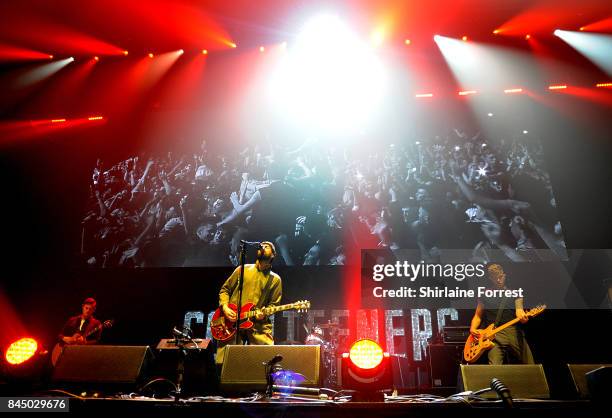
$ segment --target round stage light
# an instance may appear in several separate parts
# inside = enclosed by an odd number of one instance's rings
[[[12,365],[18,365],[24,363],[34,356],[38,349],[38,344],[36,340],[32,338],[21,338],[10,345],[5,354],[5,358],[8,363]]]
[[[322,15],[307,21],[287,52],[269,75],[268,94],[272,104],[278,112],[301,129],[307,129],[319,133],[335,133],[358,132],[379,113],[386,86],[386,71],[371,45],[361,39],[342,21],[338,17],[330,15]]]
[[[368,339],[362,339],[355,342],[351,347],[349,351],[349,359],[355,366],[361,369],[367,369],[365,370],[373,369],[380,365],[384,357],[383,349],[375,341]]]

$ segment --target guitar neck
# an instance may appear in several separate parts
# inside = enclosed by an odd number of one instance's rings
[[[492,336],[501,331],[517,323],[520,319],[518,317],[514,319],[510,321],[509,321],[502,325],[498,327],[493,329],[489,336]]]
[[[286,305],[272,306],[263,308],[259,310],[251,311],[247,312],[245,316],[248,318],[256,316],[258,312],[262,312],[266,315],[274,314],[275,313],[281,311],[292,309],[295,307],[295,304],[284,304]]]

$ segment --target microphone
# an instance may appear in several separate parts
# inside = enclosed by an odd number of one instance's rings
[[[240,243],[246,245],[257,246],[261,245],[261,242],[257,241],[252,241],[240,240]]]
[[[186,339],[191,339],[189,330],[182,331],[174,327],[172,331],[173,335],[176,337],[178,337]]]
[[[491,381],[491,387],[498,395],[502,399],[504,406],[508,408],[512,408],[513,404],[512,397],[509,389],[505,385],[502,381],[494,377]]]

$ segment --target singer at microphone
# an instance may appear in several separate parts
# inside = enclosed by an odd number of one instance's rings
[[[280,305],[282,296],[282,281],[279,275],[271,270],[273,260],[276,255],[276,250],[272,242],[265,241],[258,243],[257,257],[254,264],[244,264],[242,303],[243,307],[247,303],[253,303],[256,309]],[[221,364],[224,358],[225,348],[228,344],[238,344],[242,341],[246,341],[250,344],[259,345],[274,345],[272,334],[272,324],[269,318],[260,313],[256,317],[252,328],[239,331],[236,339],[231,339],[225,342],[219,342],[216,358],[217,364]],[[221,288],[219,294],[219,305],[226,319],[236,323],[237,314],[228,304],[238,304],[239,295],[238,282],[240,275],[240,267],[237,267]],[[246,246],[257,242],[245,241]]]

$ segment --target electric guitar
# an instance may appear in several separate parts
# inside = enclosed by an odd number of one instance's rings
[[[102,329],[107,329],[113,327],[114,321],[112,320],[107,320],[95,327],[86,333],[85,334],[77,333],[73,334],[73,339],[81,335],[84,341],[90,336]],[[51,362],[53,366],[55,366],[64,349],[65,345],[78,345],[81,343],[66,343],[62,341],[56,343],[52,351],[51,358]]]
[[[306,300],[289,304],[266,307],[258,309],[253,309],[255,304],[249,301],[243,305],[241,311],[241,318],[240,329],[250,329],[254,324],[250,319],[255,317],[260,313],[266,316],[273,314],[280,311],[290,310],[307,311],[310,307],[310,302]],[[217,340],[221,341],[225,341],[233,337],[236,332],[236,321],[231,321],[224,316],[221,306],[214,313],[210,324],[212,336]],[[229,302],[228,307],[237,312],[237,305]]]
[[[517,323],[520,319],[518,317],[494,329],[494,324],[490,324],[486,329],[481,330],[481,334],[478,338],[470,334],[464,346],[464,358],[467,363],[471,364],[476,362],[485,352],[489,350],[495,345],[493,341],[495,334],[504,329]],[[538,315],[546,309],[546,305],[540,305],[525,312],[528,317],[534,317]]]

